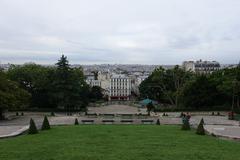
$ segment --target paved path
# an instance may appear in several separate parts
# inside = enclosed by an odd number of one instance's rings
[[[201,113],[201,115],[197,115],[197,113],[191,117],[190,123],[196,128],[202,118],[204,118],[206,131],[210,133],[218,136],[234,138],[240,138],[240,131],[239,122],[230,120],[227,119],[227,116],[212,116],[208,113]],[[43,118],[46,114],[50,115],[50,113],[36,112],[38,113],[32,112],[25,112],[23,116],[14,116],[15,113],[10,113],[9,117],[13,120],[0,121],[0,138],[2,137],[15,136],[21,133],[25,130],[27,130],[30,118],[33,118],[38,127],[42,125]],[[141,118],[134,116],[130,118],[116,117],[106,117],[102,116],[94,117],[89,117],[77,114],[77,113],[72,116],[67,116],[63,113],[58,113],[53,117],[49,117],[49,121],[51,125],[70,125],[74,124],[75,118],[79,118],[78,119],[81,124],[81,120],[92,119],[95,124],[103,124],[102,120],[110,119],[114,119],[114,124],[121,124],[121,119],[133,119],[133,124],[141,124]],[[111,106],[99,107],[89,107],[89,113],[108,114],[127,114],[146,113],[145,109],[139,110],[137,108],[124,105],[109,105]],[[180,113],[176,112],[177,113],[168,113],[169,116],[165,117],[162,117],[162,113],[160,114],[154,114],[150,117],[147,117],[147,119],[153,120],[154,124],[159,117],[161,124],[182,124],[181,118],[179,118]]]

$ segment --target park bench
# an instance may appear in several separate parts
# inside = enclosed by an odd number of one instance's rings
[[[99,115],[105,118],[114,118],[115,116],[115,114],[101,114]]]
[[[112,120],[109,119],[105,119],[107,120],[103,120],[101,121],[105,124],[113,124],[114,122],[114,120],[110,119]]]
[[[133,122],[133,120],[121,120],[120,122],[124,124],[132,124]]]
[[[146,119],[142,120],[141,119],[142,124],[153,124],[154,122],[154,120]]]
[[[90,118],[97,118],[97,113],[87,113],[86,116]]]
[[[82,120],[80,121],[84,124],[93,124],[94,122],[94,120]]]
[[[119,114],[117,115],[124,119],[129,119],[133,118],[134,114]]]

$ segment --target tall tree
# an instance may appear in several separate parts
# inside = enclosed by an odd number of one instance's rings
[[[55,79],[53,82],[54,94],[57,104],[58,102],[58,107],[66,109],[81,109],[85,108],[88,102],[89,88],[84,79],[83,73],[81,68],[76,68],[74,69],[70,68],[70,66],[66,56],[62,55],[58,62],[59,63],[56,63],[57,67],[55,75]]]

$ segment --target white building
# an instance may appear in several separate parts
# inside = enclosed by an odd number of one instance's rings
[[[128,100],[130,99],[131,91],[131,78],[128,77],[124,75],[112,75],[111,79],[110,80],[110,91],[109,100]]]
[[[214,71],[216,71],[220,69],[220,64],[218,62],[214,61],[204,61],[200,60],[195,62],[193,61],[184,61],[182,67],[183,65],[183,69],[187,71],[191,71],[195,73],[204,74],[210,74]]]

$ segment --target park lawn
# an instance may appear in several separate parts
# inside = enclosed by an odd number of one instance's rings
[[[59,126],[47,131],[42,131],[38,134],[34,135],[25,135],[13,138],[5,139],[0,139],[0,160],[240,160],[240,143],[226,140],[221,140],[217,138],[209,136],[200,136],[195,134],[194,131],[184,131],[180,130],[180,126],[160,125],[162,126],[152,125],[81,125],[77,126]]]

